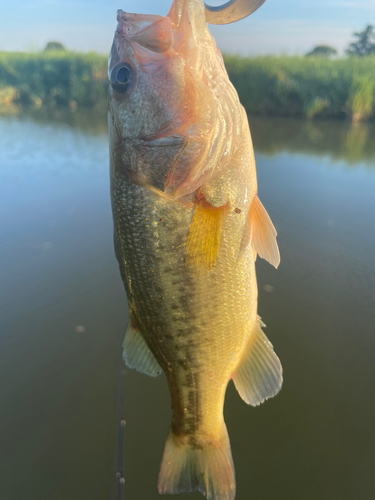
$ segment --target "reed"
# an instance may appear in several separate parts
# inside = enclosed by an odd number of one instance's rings
[[[274,56],[254,57],[246,57],[226,55],[224,59],[230,77],[238,92],[242,103],[249,114],[262,115],[297,116],[313,119],[317,117],[343,119],[347,117],[355,121],[373,120],[375,116],[375,57],[336,59],[332,60],[319,57],[278,57]],[[107,57],[94,53],[85,54],[65,51],[49,51],[40,53],[8,53],[0,52],[0,109],[12,105],[38,107],[44,106],[60,108],[65,107],[73,111],[80,107],[106,106],[108,89],[107,76]]]
[[[334,60],[318,57],[279,57],[271,56],[248,58],[236,56],[225,56],[225,62],[229,75],[239,94],[240,98],[248,113],[262,115],[301,116],[309,118],[319,117],[334,118],[356,117],[364,120],[373,119],[375,114],[374,101],[374,86],[370,84],[375,80],[375,56],[362,58],[354,57]]]
[[[39,107],[43,105],[60,107],[69,106],[73,109],[78,106],[91,107],[107,100],[106,65],[106,57],[93,53],[83,54],[65,51],[47,51],[40,53],[0,53],[0,88],[14,88],[16,93],[14,100],[23,106],[32,106]]]

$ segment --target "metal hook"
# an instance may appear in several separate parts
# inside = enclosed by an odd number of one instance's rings
[[[206,18],[206,22],[210,24],[222,25],[232,23],[240,20],[248,16],[258,9],[266,0],[230,0],[221,6],[216,7],[205,4]]]

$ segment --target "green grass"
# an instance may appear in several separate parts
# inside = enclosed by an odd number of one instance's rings
[[[91,107],[107,100],[107,57],[93,53],[83,54],[64,51],[49,51],[40,53],[0,53],[0,88],[11,87],[16,90],[17,96],[15,100],[24,106],[30,105],[37,107],[42,105],[62,107],[67,106],[74,108],[78,106]]]
[[[350,89],[348,101],[348,111],[352,116],[353,121],[358,121],[363,120],[369,117],[373,114],[374,107],[375,87],[375,82],[367,76],[355,76]]]
[[[374,89],[367,81],[375,81],[375,57],[342,59],[332,60],[323,58],[305,57],[276,57],[272,56],[249,58],[226,56],[225,61],[229,75],[239,94],[241,101],[249,114],[290,116],[342,118],[346,116],[353,117],[353,104],[356,108],[355,112],[361,115],[363,119],[374,118]],[[354,83],[360,79],[362,84]]]
[[[249,114],[262,115],[297,116],[312,119],[316,117],[343,119],[347,117],[355,121],[375,119],[375,57],[339,59],[334,60],[310,57],[281,57],[271,56],[247,58],[238,56],[224,56],[229,75],[239,94],[242,103]],[[0,107],[12,105],[39,107],[44,106],[75,109],[81,107],[90,107],[106,105],[108,88],[107,77],[107,57],[93,53],[83,54],[64,51],[48,52],[39,53],[8,53],[0,52]]]

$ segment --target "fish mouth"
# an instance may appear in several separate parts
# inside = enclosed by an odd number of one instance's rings
[[[161,16],[153,15],[136,14],[132,13],[128,13],[120,9],[117,12],[117,20],[118,24],[117,28],[116,33],[125,37],[131,37],[138,34],[142,31],[150,26],[155,22],[163,19]]]
[[[108,74],[112,89],[115,91],[115,97],[121,100],[132,93],[136,87],[140,74],[142,68],[156,61],[163,61],[168,58],[167,54],[172,45],[173,40],[172,23],[170,18],[156,15],[138,14],[128,13],[122,10],[117,10],[117,26],[109,59]]]
[[[146,137],[140,137],[140,141],[143,146],[153,148],[158,147],[175,146],[179,146],[186,142],[186,138],[182,136],[178,135],[171,135],[154,139],[150,139]]]
[[[145,48],[157,53],[165,52],[172,46],[172,32],[171,19],[168,17],[164,17],[156,15],[134,14],[118,10],[117,13],[117,24],[116,35],[124,39],[132,45],[135,43]]]

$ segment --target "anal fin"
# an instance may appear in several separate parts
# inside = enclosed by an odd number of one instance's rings
[[[140,332],[130,321],[126,331],[123,346],[123,358],[128,367],[153,377],[155,377],[161,374],[162,370],[160,366]]]
[[[265,326],[258,317],[258,324],[250,339],[243,358],[234,375],[233,380],[237,390],[242,399],[248,404],[255,406],[276,395],[281,388],[283,380],[281,363],[273,349],[273,347],[263,332],[260,326]]]

